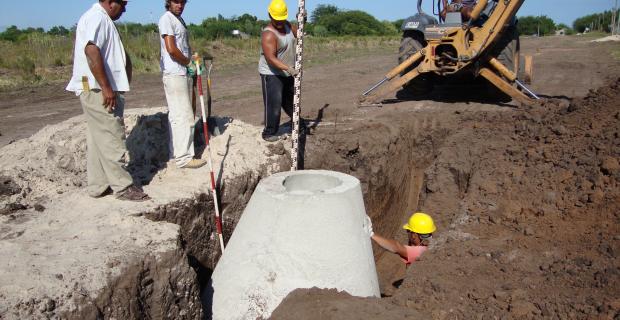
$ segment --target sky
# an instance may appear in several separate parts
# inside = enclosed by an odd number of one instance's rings
[[[0,13],[0,30],[4,30],[7,26],[15,25],[20,28],[35,27],[42,27],[46,30],[53,26],[62,25],[66,27],[71,27],[76,23],[82,13],[92,6],[96,1],[92,0],[51,1],[47,0],[29,0],[19,1],[1,0],[3,9]],[[517,16],[537,15],[545,15],[551,18],[557,23],[564,23],[570,26],[575,19],[586,15],[612,9],[618,0],[526,0]],[[248,13],[256,16],[260,19],[267,19],[267,6],[271,0],[228,0],[222,1],[200,0],[190,0],[183,15],[187,22],[198,24],[208,17],[213,17],[219,14],[228,18]],[[362,10],[374,16],[380,20],[395,20],[405,18],[416,13],[417,0],[385,0],[381,1],[371,0],[306,0],[306,9],[310,12],[320,4],[332,4],[342,9],[357,10]],[[120,22],[134,22],[145,23],[156,22],[163,11],[164,0],[130,0],[125,14],[121,17]],[[434,0],[424,0],[426,11],[430,11]],[[289,7],[297,7],[297,1],[288,0]],[[291,8],[290,13],[297,12],[296,8]]]

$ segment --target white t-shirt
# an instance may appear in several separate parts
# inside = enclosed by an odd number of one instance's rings
[[[187,57],[191,57],[191,49],[189,45],[189,35],[186,26],[181,22],[181,18],[176,16],[168,11],[163,14],[159,21],[159,26],[161,49],[160,67],[163,74],[168,75],[186,75],[187,73],[186,66],[174,61],[166,49],[165,45],[164,36],[168,35],[175,37],[175,42],[178,49]]]
[[[126,54],[119,34],[114,23],[102,6],[97,1],[87,12],[82,15],[77,24],[74,56],[73,75],[65,90],[75,92],[78,96],[83,90],[82,77],[87,75],[90,89],[101,89],[89,67],[84,49],[89,42],[95,44],[100,50],[104,64],[105,71],[113,91],[117,91],[126,92],[130,90],[128,78],[126,70]]]

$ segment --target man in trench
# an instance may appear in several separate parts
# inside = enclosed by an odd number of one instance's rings
[[[286,3],[282,0],[273,0],[268,7],[270,22],[263,30],[261,38],[261,53],[258,67],[261,79],[264,107],[264,129],[262,133],[262,139],[269,142],[279,141],[277,134],[280,125],[281,109],[283,109],[288,116],[292,118],[293,114],[294,76],[298,75],[294,67],[295,59],[295,40],[297,36],[297,26],[288,22],[288,11]]]
[[[116,0],[100,0],[81,16],[77,25],[74,53],[73,75],[65,90],[73,92],[79,97],[87,123],[87,174],[89,195],[96,198],[115,192],[119,200],[142,201],[151,199],[140,188],[134,184],[130,175],[125,169],[127,155],[123,117],[124,111],[124,93],[130,90],[129,84],[132,76],[132,68],[131,61],[126,53],[118,31],[113,21],[118,20],[125,11],[128,1]]]
[[[163,76],[163,83],[169,111],[168,117],[170,141],[170,153],[178,168],[195,169],[204,166],[206,162],[200,159],[195,159],[194,140],[195,117],[192,105],[196,72],[195,59],[201,59],[196,55],[192,56],[189,41],[189,35],[186,24],[181,16],[184,10],[187,0],[165,0],[166,11],[159,20],[159,26],[161,50],[160,66]]]
[[[404,245],[393,239],[386,238],[373,232],[371,223],[369,217],[367,223],[369,236],[380,246],[388,251],[399,255],[404,263],[408,266],[417,260],[427,249],[433,234],[436,229],[433,219],[427,214],[418,212],[413,214],[408,221],[409,222],[402,227],[407,231],[408,237],[408,244]]]

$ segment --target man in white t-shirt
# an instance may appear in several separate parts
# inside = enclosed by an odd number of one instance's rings
[[[195,159],[194,140],[195,117],[192,107],[193,83],[194,83],[192,58],[188,31],[182,16],[187,0],[165,0],[166,11],[159,20],[159,27],[161,47],[161,54],[160,65],[163,76],[163,81],[169,112],[170,152],[177,166],[181,168],[198,168],[204,166],[206,162],[200,159]]]
[[[119,200],[144,201],[150,199],[139,187],[133,184],[132,177],[124,168],[127,154],[123,116],[125,100],[123,94],[130,90],[129,84],[132,74],[131,62],[125,51],[114,22],[124,13],[128,1],[118,0],[100,0],[82,15],[77,25],[74,55],[73,74],[66,90],[73,92],[79,97],[87,123],[87,174],[89,195],[97,198],[115,192]]]

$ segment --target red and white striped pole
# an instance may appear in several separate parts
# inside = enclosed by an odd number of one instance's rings
[[[298,22],[297,41],[296,51],[295,68],[298,73],[295,77],[294,85],[293,116],[292,144],[291,157],[292,162],[291,171],[295,171],[299,169],[298,161],[299,153],[300,118],[301,106],[301,85],[303,73],[303,59],[304,37],[304,31],[306,16],[307,16],[305,8],[305,0],[299,0],[299,5],[297,17]]]
[[[220,215],[218,198],[216,188],[216,182],[213,169],[211,150],[209,140],[208,121],[205,109],[204,97],[202,83],[202,77],[201,62],[199,56],[195,60],[197,67],[197,85],[201,107],[203,127],[208,163],[210,174],[211,189],[213,198],[215,213],[216,231],[218,235],[221,251],[223,254],[224,250],[224,244],[222,232],[222,220]],[[210,76],[208,80],[209,91],[210,93]]]

